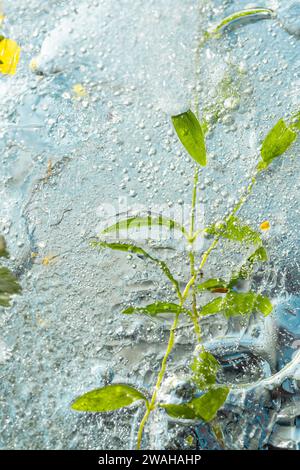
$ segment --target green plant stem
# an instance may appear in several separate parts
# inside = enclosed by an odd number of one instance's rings
[[[154,390],[149,404],[143,417],[139,427],[137,441],[137,447],[138,451],[141,447],[141,444],[144,427],[148,419],[150,414],[155,408],[155,404],[158,392],[164,376],[166,370],[167,362],[169,356],[173,348],[174,344],[175,335],[175,331],[178,325],[179,317],[179,313],[177,313],[171,328],[170,333],[169,339],[166,351],[164,357],[162,361],[161,368],[159,372]]]
[[[194,176],[194,183],[192,195],[191,214],[190,228],[189,235],[189,245],[190,250],[189,254],[190,262],[190,269],[191,277],[195,277],[195,264],[194,243],[195,239],[194,238],[196,209],[197,187],[199,176],[199,170],[196,166]],[[192,319],[194,326],[196,336],[199,343],[201,342],[201,331],[200,326],[198,321],[197,302],[196,291],[194,283],[192,289]]]
[[[199,176],[199,170],[198,165],[195,169],[194,178],[193,190],[192,195],[191,215],[191,219],[189,235],[191,239],[192,238],[194,233],[195,225],[195,215],[196,203],[197,191],[197,187]]]
[[[170,333],[169,339],[167,347],[161,366],[150,402],[142,419],[139,428],[137,438],[137,451],[141,448],[142,437],[144,428],[151,413],[155,408],[156,398],[166,370],[167,362],[169,356],[173,348],[174,344],[175,336],[175,332],[178,326],[179,318],[180,313],[177,313],[171,328]],[[184,304],[184,303],[188,296],[190,289],[193,285],[195,281],[195,275],[189,281],[186,286],[181,296],[180,303],[181,308]],[[193,321],[197,337],[200,336],[200,327],[198,323],[198,318],[195,324],[194,319]]]

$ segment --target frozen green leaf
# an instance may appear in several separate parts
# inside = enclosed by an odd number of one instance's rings
[[[253,272],[255,262],[266,262],[268,259],[267,251],[264,247],[260,247],[257,249],[250,255],[245,263],[236,274],[233,275],[228,285],[230,289],[236,285],[240,279],[242,280],[249,279]]]
[[[13,294],[17,294],[21,292],[21,288],[16,278],[13,274],[8,268],[4,267],[0,267],[0,306],[7,307],[10,305],[11,298]]]
[[[215,417],[217,412],[223,405],[227,398],[229,392],[229,388],[225,386],[220,386],[210,390],[206,393],[200,397],[195,399],[190,402],[190,406],[193,410],[195,412],[195,416],[201,418],[207,422],[211,421]]]
[[[140,216],[136,216],[123,219],[112,225],[106,228],[101,232],[104,234],[118,234],[120,230],[139,229],[146,227],[150,229],[152,226],[159,226],[164,227],[170,230],[177,230],[181,232],[185,235],[187,235],[185,228],[180,224],[172,219],[166,218],[162,216],[157,216],[149,215],[144,217]]]
[[[122,313],[127,315],[130,314],[143,314],[153,316],[160,314],[169,313],[191,313],[184,308],[180,307],[180,305],[174,303],[160,302],[156,302],[143,307],[130,307],[122,311]]]
[[[273,306],[269,298],[265,296],[259,295],[257,295],[255,303],[255,309],[261,312],[264,316],[268,316],[272,312],[273,308]]]
[[[203,420],[207,422],[211,421],[215,416],[217,412],[223,405],[227,397],[229,392],[229,388],[225,386],[220,386],[210,390],[203,395],[197,398],[192,399],[190,402],[183,404],[175,405],[177,404],[159,404],[159,406],[165,409],[169,416],[176,419],[188,419],[195,420],[199,419]]]
[[[188,111],[179,115],[172,117],[172,121],[176,132],[179,139],[186,150],[189,154],[196,162],[202,166],[206,166],[206,152],[205,139],[203,131],[201,125],[195,115],[190,109]]]
[[[237,292],[231,291],[224,297],[222,306],[223,314],[228,318],[235,316],[239,316],[250,315],[255,309],[255,304],[256,294],[253,292]]]
[[[193,420],[196,418],[194,410],[189,406],[189,403],[185,404],[159,404],[160,407],[165,409],[165,410],[170,417],[177,419],[188,419]]]
[[[209,234],[217,236],[238,242],[244,242],[248,244],[261,244],[261,238],[259,233],[247,225],[244,225],[237,217],[231,216],[228,221],[220,224],[216,224],[207,228],[206,231]]]
[[[181,294],[178,282],[173,276],[171,272],[166,263],[154,257],[149,254],[142,248],[135,245],[121,242],[111,242],[99,241],[95,241],[90,244],[94,247],[107,248],[114,250],[126,252],[135,254],[146,258],[150,260],[158,266],[174,286],[180,298]]]
[[[206,290],[213,291],[217,289],[226,289],[227,287],[227,283],[223,279],[217,278],[212,278],[214,279],[209,279],[202,283],[197,286],[197,288],[201,291]]]
[[[258,166],[259,169],[263,169],[267,167],[272,161],[272,160],[281,155],[290,147],[297,137],[297,134],[291,127],[287,126],[283,119],[280,119],[277,123],[271,130],[268,134],[263,142],[261,149],[262,162]]]
[[[192,380],[197,386],[200,390],[204,390],[209,387],[215,384],[216,378],[217,373],[220,368],[220,364],[217,360],[210,352],[204,350],[196,357],[191,365],[191,370],[193,371]]]
[[[223,297],[218,297],[200,309],[200,315],[204,316],[214,314],[221,313],[228,318],[241,315],[249,315],[253,312],[258,311],[265,316],[269,315],[272,310],[272,305],[269,299],[266,297],[251,291],[247,292],[242,292],[230,291]]]
[[[209,31],[209,36],[219,35],[224,29],[241,20],[248,19],[266,19],[271,18],[274,13],[273,10],[266,8],[261,8],[252,8],[239,11],[232,14],[222,20],[219,24]]]
[[[152,257],[146,253],[143,249],[135,245],[121,242],[113,242],[97,241],[93,241],[91,244],[93,247],[108,248],[113,250],[127,252],[147,257],[147,258],[151,258]]]
[[[216,314],[220,312],[222,308],[223,304],[223,299],[222,297],[218,297],[207,304],[201,308],[200,313],[201,316],[205,316],[213,314]]]
[[[105,387],[96,389],[86,393],[79,397],[72,403],[71,408],[77,411],[92,412],[107,412],[126,407],[137,401],[143,400],[147,402],[146,398],[143,394],[133,387],[123,384],[113,384]]]
[[[249,256],[248,261],[251,263],[253,263],[257,261],[260,262],[266,262],[268,259],[268,255],[266,250],[264,247],[260,247],[257,249]]]

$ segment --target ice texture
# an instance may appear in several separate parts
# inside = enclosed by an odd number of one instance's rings
[[[165,299],[175,301],[174,293],[155,266],[122,253],[95,250],[88,245],[108,216],[118,212],[144,210],[150,206],[165,207],[171,211],[190,204],[193,164],[182,149],[172,129],[169,117],[193,107],[198,96],[200,115],[212,128],[207,136],[209,166],[201,173],[199,203],[207,224],[222,219],[247,184],[258,161],[261,140],[280,117],[287,117],[299,110],[299,9],[294,0],[261,1],[259,6],[274,7],[278,17],[237,26],[197,52],[197,44],[208,27],[236,10],[256,5],[252,2],[211,0],[118,0],[95,0],[65,1],[20,0],[3,2],[6,18],[3,32],[21,43],[22,53],[17,75],[0,77],[2,162],[0,174],[1,213],[0,230],[6,237],[11,254],[9,264],[19,278],[24,290],[10,309],[1,312],[0,358],[1,372],[0,399],[1,449],[132,449],[142,411],[135,408],[107,414],[78,414],[70,410],[70,402],[82,392],[116,381],[130,382],[150,394],[165,350],[170,321],[139,316],[121,316],[122,307]],[[267,319],[253,317],[229,322],[219,317],[202,323],[206,347],[216,354],[234,387],[219,416],[226,447],[237,449],[277,447],[299,449],[300,366],[299,271],[299,142],[258,179],[252,197],[239,215],[257,230],[261,221],[270,220],[271,230],[264,235],[270,260],[256,276],[257,288],[271,296],[276,311]],[[172,423],[162,411],[156,411],[146,430],[143,446],[150,448],[221,448],[205,424]],[[161,393],[182,399],[182,385],[196,343],[190,327],[184,320],[176,336],[176,345]],[[187,254],[179,241],[166,238],[159,243],[144,243],[144,248],[167,261],[179,279],[188,280]],[[225,241],[212,256],[204,275],[229,277],[233,268],[244,261],[246,253],[231,254],[235,245]]]

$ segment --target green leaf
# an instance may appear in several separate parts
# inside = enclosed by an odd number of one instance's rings
[[[213,36],[218,34],[226,28],[236,22],[242,19],[248,18],[267,19],[272,17],[274,13],[273,10],[265,8],[251,8],[249,9],[243,10],[236,12],[229,16],[225,18],[216,26],[209,32],[209,36]]]
[[[283,119],[280,119],[277,123],[271,130],[268,134],[263,142],[261,149],[261,154],[263,162],[258,165],[258,169],[263,169],[267,167],[272,161],[272,160],[281,155],[290,147],[297,137],[297,133],[292,130],[292,127],[287,126]]]
[[[260,234],[248,226],[243,224],[237,217],[231,216],[228,221],[221,224],[216,224],[206,229],[207,233],[234,241],[239,242],[244,242],[248,244],[261,244],[261,238]]]
[[[123,219],[112,225],[106,228],[102,232],[103,234],[116,233],[122,230],[128,230],[133,228],[138,229],[145,227],[150,228],[153,226],[160,226],[168,228],[170,231],[175,229],[181,232],[187,236],[187,232],[183,226],[177,222],[171,219],[166,218],[162,216],[153,216],[149,215],[144,217],[140,216],[136,216]]]
[[[223,300],[223,304],[222,307],[225,317],[229,318],[234,316],[245,315],[250,315],[255,309],[256,293],[252,292],[240,293],[232,291],[233,292],[229,292]]]
[[[191,313],[184,308],[180,307],[180,305],[174,303],[160,302],[156,302],[143,307],[130,307],[122,311],[123,314],[144,314],[152,316],[155,316],[159,314],[168,313]]]
[[[264,262],[268,260],[268,257],[266,249],[264,247],[260,247],[254,251],[248,258],[245,264],[240,268],[239,272],[233,275],[228,285],[228,288],[231,289],[237,284],[240,279],[249,279],[253,271],[254,266],[255,262]]]
[[[230,291],[223,297],[219,297],[206,305],[200,310],[200,315],[207,315],[221,313],[228,318],[241,315],[249,315],[255,311],[259,311],[265,316],[269,315],[272,311],[272,304],[268,298],[251,291],[247,292],[242,292]]]
[[[191,365],[191,369],[193,372],[192,381],[197,385],[200,390],[204,390],[209,387],[216,383],[216,377],[217,373],[220,368],[220,364],[217,360],[210,352],[204,350],[196,357]]]
[[[160,407],[165,409],[168,415],[173,418],[178,419],[188,419],[192,420],[196,419],[195,413],[193,409],[189,406],[189,403],[185,404],[159,404]],[[200,419],[202,419],[201,416]]]
[[[181,404],[177,405],[173,404],[159,404],[159,406],[165,409],[169,416],[173,418],[186,419],[201,419],[207,422],[211,421],[215,416],[217,412],[223,405],[227,397],[229,392],[229,388],[225,386],[221,386],[212,389],[200,397],[192,399],[191,401],[185,404]]]
[[[201,308],[200,313],[201,316],[205,316],[213,314],[216,314],[220,312],[223,306],[223,299],[222,297],[218,297],[207,304]]]
[[[7,258],[9,257],[9,253],[8,253],[5,239],[1,234],[0,237],[0,257],[4,257]]]
[[[96,389],[86,393],[79,397],[72,403],[71,408],[77,411],[92,412],[107,412],[126,407],[137,401],[142,400],[147,401],[145,396],[133,387],[123,384],[113,384],[105,387]]]
[[[273,306],[271,302],[268,297],[260,295],[257,295],[255,303],[255,309],[261,312],[264,316],[268,316],[272,312],[273,308]]]
[[[197,287],[200,291],[207,290],[212,291],[216,289],[228,288],[227,287],[227,282],[220,278],[211,278],[213,279],[209,279],[202,283],[197,286]]]
[[[121,242],[114,242],[97,241],[93,241],[90,246],[104,248],[108,248],[113,250],[127,252],[147,257],[147,258],[151,258],[151,256],[146,253],[143,249],[135,245]]]
[[[248,258],[249,263],[253,263],[257,261],[260,262],[266,262],[268,259],[268,255],[266,250],[264,247],[260,247],[254,251]]]
[[[172,117],[172,121],[176,132],[179,139],[186,150],[189,154],[196,162],[202,166],[206,166],[206,152],[205,139],[203,131],[201,125],[195,115],[190,109],[188,111],[179,115]]]
[[[10,305],[11,297],[13,294],[17,294],[21,292],[21,288],[16,278],[13,274],[8,268],[4,267],[0,267],[0,306],[7,307]]]
[[[229,388],[225,386],[220,386],[210,390],[202,396],[191,401],[190,404],[191,407],[195,413],[196,417],[200,417],[207,422],[211,421],[215,416],[217,412],[223,405],[227,398],[229,392]]]
[[[174,286],[179,297],[181,297],[181,294],[178,281],[174,278],[171,272],[166,263],[154,257],[149,254],[142,248],[135,245],[121,242],[113,242],[95,241],[90,244],[94,247],[98,247],[107,248],[114,250],[126,252],[135,254],[146,258],[150,260],[158,266]]]

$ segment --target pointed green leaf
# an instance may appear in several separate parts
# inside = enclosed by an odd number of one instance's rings
[[[242,292],[230,291],[223,297],[219,297],[206,305],[200,310],[200,316],[221,313],[228,318],[241,315],[249,315],[253,312],[258,311],[265,316],[269,315],[272,311],[272,304],[268,298],[251,291],[247,292]]]
[[[197,287],[200,291],[207,290],[211,291],[217,289],[222,288],[226,288],[227,286],[227,282],[220,278],[212,278],[214,279],[209,279],[202,283],[197,286]]]
[[[1,234],[0,237],[0,257],[4,257],[7,258],[9,257],[9,253],[8,253],[5,239]]]
[[[92,412],[107,412],[125,407],[126,407],[137,401],[142,400],[147,401],[146,397],[135,388],[124,384],[113,384],[105,387],[96,389],[86,393],[79,397],[72,403],[71,408],[77,411]]]
[[[225,18],[216,26],[210,31],[209,30],[209,35],[212,36],[217,34],[221,32],[226,28],[230,26],[240,20],[247,18],[251,19],[255,18],[260,19],[267,19],[272,17],[274,13],[273,10],[266,8],[251,8],[236,12]]]
[[[143,314],[153,316],[160,314],[169,313],[191,313],[184,308],[180,307],[180,305],[174,303],[160,302],[156,302],[143,307],[130,307],[122,311],[123,314]]]
[[[210,390],[206,393],[200,397],[195,399],[190,402],[190,406],[193,410],[195,412],[195,416],[201,418],[207,422],[211,421],[215,416],[217,412],[223,405],[227,398],[229,392],[229,388],[225,386],[220,386]]]
[[[253,263],[257,261],[260,262],[266,262],[268,259],[268,255],[266,250],[264,247],[260,247],[254,251],[248,258],[249,263]]]
[[[186,150],[189,154],[196,162],[202,166],[206,166],[206,150],[204,133],[200,124],[194,113],[190,109],[188,111],[179,115],[172,117],[172,121],[176,132],[179,139]]]
[[[211,421],[215,416],[217,412],[223,405],[227,397],[229,392],[229,388],[225,386],[220,386],[210,390],[202,396],[195,398],[188,403],[176,405],[177,404],[159,404],[159,406],[165,409],[169,416],[176,419],[201,419],[207,422]]]
[[[245,315],[250,315],[255,309],[254,304],[255,306],[256,294],[253,292],[247,292],[245,293],[241,292],[237,292],[231,291],[233,292],[229,292],[223,300],[222,310],[225,317],[229,318],[234,316]]]
[[[257,295],[255,303],[255,309],[261,312],[264,316],[268,316],[272,312],[273,308],[273,306],[269,298],[265,296],[259,295]]]
[[[98,247],[107,248],[114,250],[126,252],[135,254],[146,258],[150,260],[158,266],[174,286],[179,297],[181,297],[181,294],[178,282],[173,276],[171,272],[166,263],[154,257],[147,253],[144,249],[132,244],[129,244],[121,242],[113,242],[95,241],[90,244],[94,247]]]
[[[220,368],[220,364],[217,360],[210,352],[203,350],[194,360],[192,364],[191,363],[191,368],[193,372],[192,380],[197,386],[200,390],[204,390],[209,387],[216,383],[216,377],[217,373]]]
[[[207,233],[234,241],[239,242],[244,242],[248,244],[261,244],[261,238],[260,234],[248,226],[243,224],[237,217],[231,216],[228,221],[221,224],[216,224],[206,229]]]
[[[127,252],[147,257],[147,258],[151,258],[152,257],[146,253],[143,249],[135,245],[121,242],[114,242],[96,241],[91,242],[91,246],[95,247],[108,248],[113,250]]]
[[[196,419],[195,413],[193,409],[188,405],[190,404],[159,404],[160,407],[165,409],[165,410],[170,417],[177,419],[188,419],[192,420]]]
[[[222,297],[218,297],[207,304],[201,308],[200,313],[201,316],[211,315],[212,314],[216,314],[220,312],[222,308],[223,304],[223,299]]]
[[[290,147],[297,137],[297,133],[290,127],[287,126],[283,119],[280,119],[277,123],[271,130],[268,134],[263,142],[261,149],[261,154],[263,162],[258,165],[258,169],[263,169],[267,167],[272,161],[272,160],[281,155]]]
[[[17,294],[21,292],[21,288],[16,278],[9,269],[4,267],[0,267],[0,306],[7,307],[10,305],[11,297],[13,294]]]
[[[123,219],[112,225],[106,228],[102,232],[103,234],[107,234],[111,233],[118,234],[119,231],[123,230],[136,229],[140,229],[145,227],[150,228],[153,226],[159,226],[167,228],[170,230],[177,230],[181,232],[185,235],[187,235],[185,228],[180,224],[172,219],[166,218],[162,216],[155,216],[149,215],[144,217],[140,216],[135,216]]]

